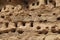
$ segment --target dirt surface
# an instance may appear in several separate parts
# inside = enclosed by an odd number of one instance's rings
[[[21,1],[23,0],[0,0],[0,40],[60,40],[60,0],[34,0],[32,1],[33,0],[29,0],[23,1],[25,0]]]

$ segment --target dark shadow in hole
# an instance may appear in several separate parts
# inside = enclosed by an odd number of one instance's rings
[[[53,15],[56,15],[56,13],[53,13]]]
[[[16,32],[16,29],[12,29],[11,32]]]
[[[26,5],[28,5],[28,2],[30,1],[26,0],[22,0],[22,2]]]
[[[0,11],[1,13],[1,9]]]
[[[6,32],[2,32],[4,33],[8,33],[8,31],[4,31]]]
[[[25,26],[26,22],[22,22],[22,25]]]
[[[4,11],[6,9],[5,5],[4,7]]]
[[[47,20],[42,21],[45,22],[47,22]]]
[[[44,21],[40,20],[39,23],[42,23]]]
[[[51,32],[56,33],[57,32],[55,28],[55,26],[54,26],[52,27],[51,28]]]
[[[37,15],[40,17],[41,17],[41,15]]]
[[[47,34],[48,32],[48,30],[44,29],[42,31],[43,34]]]
[[[30,6],[26,6],[27,10],[29,7]]]
[[[34,4],[36,3],[32,3],[32,6],[36,5]]]
[[[13,23],[15,23],[15,27],[19,27],[16,25],[19,23],[15,22]]]
[[[58,26],[56,25],[55,25],[50,28],[56,28]]]
[[[33,22],[35,21],[31,21],[31,23],[30,27],[33,27]]]
[[[45,0],[44,1],[46,5],[49,3],[47,2],[49,1]]]
[[[9,33],[9,30],[5,30],[3,31],[1,32],[3,33]]]
[[[57,20],[60,20],[60,17],[57,17]]]
[[[38,31],[40,29],[42,28],[39,26],[37,26]]]
[[[46,27],[46,29],[49,29],[49,27]]]
[[[39,2],[37,2],[37,5],[39,5]]]
[[[34,11],[36,9],[31,9],[31,11]]]
[[[11,0],[7,1],[10,2],[11,2]]]
[[[2,14],[1,18],[5,18]]]
[[[7,29],[9,24],[8,22],[7,22],[5,23],[6,27]]]
[[[52,28],[51,31],[51,32],[56,33],[57,32],[56,29]]]
[[[28,15],[31,16],[33,15]]]
[[[14,9],[14,7],[11,8]]]
[[[3,34],[1,31],[0,34]]]
[[[37,30],[38,34],[42,34],[42,31],[38,31]]]
[[[0,13],[2,9],[1,7],[0,11]]]
[[[58,29],[57,33],[59,33],[60,35],[60,29]]]
[[[14,14],[10,13],[9,16],[12,16]]]
[[[21,34],[25,31],[21,30],[16,31],[20,34]]]
[[[54,2],[52,1],[54,0],[49,0],[50,3]]]

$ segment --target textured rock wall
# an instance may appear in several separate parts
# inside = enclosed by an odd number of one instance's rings
[[[59,35],[60,37],[60,0],[32,0],[34,1],[30,0],[25,2],[24,0],[23,1],[21,0],[0,0],[0,33],[1,33],[0,37],[3,37],[1,38],[0,39],[2,40],[6,39],[5,40],[60,40]],[[8,35],[8,39],[7,37]],[[16,35],[16,39],[15,38]],[[12,32],[14,33],[11,33]],[[4,33],[6,34],[3,34]]]

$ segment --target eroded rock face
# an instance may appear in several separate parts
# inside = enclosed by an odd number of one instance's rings
[[[60,36],[59,38],[60,34],[60,1],[58,0],[0,0],[0,38],[1,36],[0,40],[5,40],[3,39],[8,40],[60,40]],[[7,37],[8,35],[8,39]]]

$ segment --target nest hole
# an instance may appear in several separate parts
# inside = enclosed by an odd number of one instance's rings
[[[54,33],[58,32],[54,29],[51,29],[52,34],[53,33]]]
[[[42,23],[44,21],[40,20],[39,23]]]
[[[10,13],[9,16],[10,16],[14,15]]]
[[[38,31],[40,29],[42,28],[39,26],[37,26]]]
[[[51,32],[56,33],[57,32],[54,26],[53,28],[52,26],[51,31]]]
[[[25,26],[26,22],[22,22],[22,25]]]
[[[48,30],[44,29],[42,31],[43,34],[47,34],[48,32]]]
[[[25,31],[22,30],[18,30],[18,33],[21,34]]]
[[[8,0],[8,2],[11,2],[11,0]]]
[[[41,15],[38,15],[38,17],[41,17]]]
[[[47,2],[49,1],[45,0],[44,1],[46,5],[49,3]]]
[[[19,27],[16,25],[19,23],[15,22],[13,23],[15,23],[15,27]]]
[[[11,8],[14,9],[14,7]]]
[[[6,8],[7,7],[4,7],[4,11]]]
[[[57,20],[60,20],[60,17],[57,17]]]
[[[56,13],[53,13],[53,15],[56,15]]]
[[[16,32],[16,29],[12,29],[11,32]]]
[[[31,25],[29,26],[33,27],[33,21],[31,21]]]
[[[60,34],[60,30],[59,28],[57,32]]]
[[[5,23],[6,27],[7,29],[9,24],[8,22],[7,22]]]
[[[31,16],[33,15],[28,15]]]
[[[29,7],[30,6],[26,6],[27,10]]]
[[[39,2],[37,2],[37,5],[39,5]]]
[[[1,11],[3,9],[0,9],[0,13]]]
[[[47,20],[42,21],[45,22],[47,22]]]
[[[6,17],[2,15],[1,18],[5,18]]]
[[[42,34],[42,31],[38,31],[38,34]]]
[[[54,0],[49,0],[50,3],[54,2],[52,1]]]
[[[34,4],[36,3],[32,3],[32,6],[36,5]]]
[[[46,27],[46,29],[49,29],[49,27]]]

